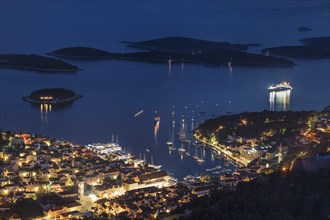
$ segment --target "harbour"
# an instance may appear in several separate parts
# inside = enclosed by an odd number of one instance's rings
[[[288,68],[242,67],[230,62],[229,66],[210,67],[183,62],[177,63],[172,60],[163,64],[110,60],[89,61],[64,59],[82,70],[75,74],[42,74],[32,71],[13,69],[1,69],[1,98],[0,127],[5,130],[29,132],[69,140],[82,145],[111,142],[111,133],[119,134],[121,145],[134,152],[145,154],[147,161],[151,160],[146,148],[152,153],[154,162],[180,179],[188,175],[198,175],[207,169],[218,166],[224,167],[225,160],[217,155],[213,155],[209,147],[198,147],[197,157],[205,161],[198,164],[195,155],[194,138],[189,136],[190,144],[184,143],[185,152],[179,153],[180,144],[175,139],[172,146],[165,143],[169,140],[169,130],[175,125],[174,139],[178,138],[177,134],[180,123],[180,115],[186,115],[186,136],[203,121],[223,115],[266,110],[276,111],[320,110],[330,102],[326,95],[329,87],[329,65],[327,59],[294,59],[296,66]],[[232,8],[224,3],[215,3],[217,7],[206,6],[204,15],[213,10],[218,11],[210,21],[207,17],[195,16],[194,10],[200,11],[201,4],[197,2],[191,5],[193,14],[188,23],[183,22],[182,15],[179,11],[188,9],[183,3],[173,15],[179,22],[174,22],[165,16],[153,17],[153,23],[143,24],[150,19],[150,11],[136,4],[139,9],[130,13],[137,19],[131,20],[124,19],[119,26],[117,19],[111,19],[107,16],[121,17],[125,13],[126,5],[122,3],[124,11],[109,7],[101,9],[102,13],[92,13],[97,18],[82,27],[84,20],[80,13],[63,5],[68,4],[74,8],[74,3],[60,3],[44,4],[45,11],[58,7],[62,9],[61,18],[72,22],[62,23],[61,31],[66,34],[59,36],[58,31],[48,24],[53,22],[54,14],[47,14],[36,23],[35,15],[40,13],[36,3],[25,3],[31,10],[16,7],[14,3],[8,7],[19,14],[24,23],[15,22],[17,15],[9,16],[7,20],[21,32],[10,30],[11,25],[3,26],[4,33],[3,53],[31,53],[43,55],[48,52],[71,45],[89,46],[108,51],[129,52],[136,51],[118,42],[123,40],[132,41],[139,41],[173,35],[197,38],[207,40],[216,40],[234,43],[259,43],[265,46],[250,49],[257,53],[264,47],[276,45],[297,44],[303,33],[297,32],[295,27],[303,23],[312,23],[319,27],[328,25],[328,18],[317,11],[319,16],[312,21],[303,13],[299,14],[296,19],[289,19],[281,27],[263,23],[267,19],[272,23],[277,23],[279,14],[270,11],[255,18],[256,13],[250,8],[242,5],[247,20],[255,25],[248,25],[241,20],[235,20],[235,28],[238,32],[232,33],[233,25],[228,25],[228,20],[232,20]],[[37,89],[57,87],[69,88],[84,97],[62,109],[52,106],[35,106],[23,101],[22,97]],[[289,82],[293,89],[288,91],[270,92],[268,86],[284,81]],[[327,36],[329,31],[316,27],[311,33],[316,36]],[[99,26],[123,30],[115,34]],[[94,40],[85,34],[86,28],[98,38]],[[88,6],[81,13],[91,14],[92,4]],[[155,110],[161,119],[155,128]],[[289,10],[284,13],[288,19],[294,14]],[[173,14],[171,8],[164,8],[167,14]],[[284,33],[283,38],[277,38],[278,33]],[[78,20],[70,19],[73,13]],[[193,114],[195,125],[191,128]],[[12,10],[4,10],[5,16]],[[72,26],[81,27],[72,31]],[[44,36],[45,41],[40,41],[40,36]],[[57,42],[51,47],[48,42]],[[28,37],[17,38],[29,33]],[[28,33],[25,27],[30,27]],[[147,32],[138,31],[142,29]]]

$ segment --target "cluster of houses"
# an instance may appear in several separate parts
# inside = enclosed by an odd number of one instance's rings
[[[108,154],[108,158],[101,157],[91,150],[81,146],[75,145],[66,141],[60,141],[42,137],[36,137],[30,134],[23,134],[13,133],[9,135],[3,132],[1,137],[2,143],[0,150],[0,161],[3,165],[0,169],[0,206],[8,207],[0,210],[7,211],[10,209],[8,205],[26,199],[33,199],[37,201],[45,195],[54,195],[58,197],[54,204],[42,205],[45,216],[52,218],[59,218],[67,213],[76,216],[90,210],[96,200],[104,198],[115,198],[122,195],[131,190],[143,189],[149,187],[156,187],[161,188],[172,184],[169,175],[164,171],[154,167],[149,166],[142,161],[136,160],[129,156],[124,157],[117,145],[115,151]],[[66,200],[70,200],[69,204]]]
[[[276,163],[281,162],[288,152],[288,146],[281,143],[275,141],[271,141],[271,137],[264,136],[256,138],[256,137],[252,138],[242,137],[235,134],[231,135],[227,135],[227,139],[225,140],[227,147],[234,155],[236,154],[246,159],[249,163],[258,159],[265,160],[263,161],[268,161],[268,164],[272,164]],[[260,173],[263,169],[258,169]],[[270,144],[263,144],[267,142]]]
[[[220,132],[224,129],[224,125],[220,125],[216,131],[207,139],[199,130],[195,135],[195,137],[203,142],[208,144],[217,151],[222,153],[228,156],[232,159],[247,166],[252,164],[252,165],[258,173],[264,172],[268,168],[274,165],[280,164],[286,158],[289,160],[293,160],[300,155],[296,155],[296,149],[301,149],[301,155],[311,151],[311,155],[314,150],[309,150],[318,146],[318,151],[324,151],[325,149],[323,145],[327,143],[327,136],[330,132],[330,114],[322,112],[317,114],[312,114],[307,118],[307,122],[302,120],[298,122],[296,127],[297,131],[295,135],[288,137],[283,137],[280,141],[278,135],[273,135],[280,132],[266,124],[275,123],[283,121],[285,116],[278,118],[268,119],[264,120],[265,131],[263,131],[259,136],[252,137],[237,135],[234,128],[231,134],[227,135],[226,139],[217,140],[215,133]],[[250,123],[252,126],[252,120],[248,123],[246,119],[236,123],[232,122],[227,122],[226,126],[239,127],[245,127]],[[244,132],[247,133],[254,133],[252,132]]]
[[[180,205],[189,202],[193,197],[191,190],[184,186],[180,184],[176,184],[176,185],[169,187],[160,188],[156,187],[149,187],[142,190],[132,190],[127,192],[126,194],[116,198],[110,199],[103,199],[96,201],[96,205],[94,211],[100,215],[103,213],[107,213],[107,216],[114,216],[121,217],[127,219],[137,218],[140,219],[152,219],[157,218],[168,215],[172,211],[176,209]]]

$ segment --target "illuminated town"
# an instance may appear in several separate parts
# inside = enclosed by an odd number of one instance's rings
[[[36,219],[62,219],[100,217],[137,218],[156,219],[168,216],[187,216],[192,210],[187,209],[181,214],[171,214],[183,205],[193,201],[200,197],[209,196],[213,190],[233,190],[240,181],[249,182],[264,173],[281,172],[293,172],[298,169],[313,171],[329,167],[330,147],[327,142],[330,134],[330,114],[326,113],[308,114],[305,129],[301,128],[297,134],[290,139],[285,139],[285,145],[277,142],[273,139],[274,133],[264,131],[263,136],[246,139],[237,135],[228,135],[227,140],[218,140],[213,132],[209,138],[203,137],[200,130],[196,130],[195,137],[199,144],[206,144],[213,149],[215,154],[222,154],[230,160],[236,161],[240,166],[232,173],[222,173],[216,176],[203,175],[198,177],[188,176],[180,181],[176,180],[158,165],[149,164],[123,149],[112,137],[112,143],[104,144],[97,143],[82,146],[66,141],[15,132],[1,132],[0,158],[2,166],[1,171],[1,201],[0,210],[6,218],[17,219],[23,210],[28,209]],[[252,123],[246,119],[241,119],[239,126],[247,126]],[[275,123],[274,119],[269,119],[263,123]],[[223,130],[225,126],[220,126],[216,132]],[[20,208],[10,205],[15,203],[19,204]],[[218,142],[227,142],[227,147]],[[298,153],[292,148],[298,148],[300,152]],[[295,161],[299,158],[304,158],[299,160],[299,164]],[[270,144],[262,147],[265,142]]]
[[[216,1],[168,1],[164,0],[148,1],[40,1],[0,0],[0,220],[104,220],[108,219],[119,220],[137,219],[146,220],[315,220],[330,219],[330,30],[330,0],[262,1],[258,0]]]

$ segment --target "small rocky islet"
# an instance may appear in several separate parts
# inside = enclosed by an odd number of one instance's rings
[[[82,97],[81,95],[77,94],[73,91],[68,89],[62,88],[48,88],[44,89],[41,89],[34,91],[28,96],[24,96],[23,99],[25,101],[34,104],[43,104],[60,105],[73,102],[74,101]]]

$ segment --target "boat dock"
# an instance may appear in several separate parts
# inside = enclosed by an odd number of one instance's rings
[[[225,149],[225,146],[211,144],[198,138],[195,135],[194,138],[198,141],[207,145],[213,149],[217,151],[219,151],[231,159],[245,166],[247,166],[251,161],[241,156],[235,157],[233,156],[231,152]]]

